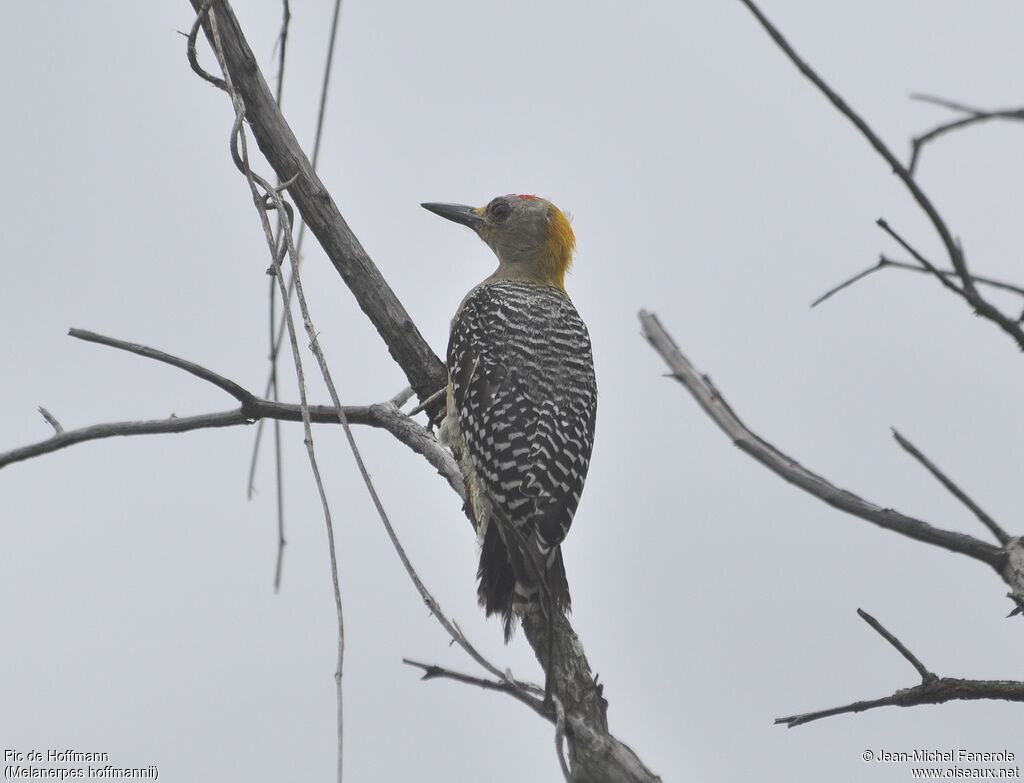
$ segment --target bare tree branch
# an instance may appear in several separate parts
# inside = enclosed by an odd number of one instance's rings
[[[933,463],[895,429],[892,429],[893,436],[900,446],[910,454],[934,476],[946,489],[971,510],[983,525],[986,526],[1003,547],[1010,542],[1011,536],[1005,532],[997,522],[980,507]]]
[[[801,58],[773,24],[767,19],[753,0],[739,0],[754,16],[771,38],[805,77],[821,91],[842,115],[846,117],[860,132],[874,149],[887,163],[905,186],[932,224],[944,247],[961,284],[960,290],[954,286],[929,264],[930,270],[934,272],[942,282],[961,294],[977,314],[993,322],[1014,340],[1020,348],[1024,351],[1024,330],[1016,320],[1009,318],[980,295],[968,268],[964,255],[944,219],[909,171],[896,157],[864,119],[851,108],[840,95],[827,84],[808,63]]]
[[[929,270],[921,266],[891,259],[881,254],[877,263],[848,278],[825,292],[811,303],[812,309],[848,287],[881,270],[888,268],[906,270],[926,274],[934,274]],[[972,274],[975,284],[988,286],[1024,296],[1024,288],[1013,284],[991,278]],[[948,279],[956,276],[956,272],[951,270],[939,270],[939,274]]]
[[[700,406],[737,446],[785,480],[832,506],[893,532],[979,560],[998,570],[1004,566],[1005,553],[999,548],[968,535],[938,528],[889,508],[883,508],[833,484],[799,464],[796,460],[780,451],[748,428],[731,408],[707,376],[701,374],[681,352],[675,342],[654,314],[641,310],[639,317],[643,327],[644,336],[669,367],[673,376],[692,394]]]
[[[249,164],[246,135],[244,124],[246,112],[244,101],[236,90],[224,56],[224,48],[219,32],[216,12],[204,4],[197,17],[208,22],[208,37],[224,76],[224,81],[235,111],[235,120],[231,134],[231,151],[236,163],[245,176],[254,204],[259,216],[283,299],[286,295],[281,269],[281,259],[267,213],[267,198],[273,199],[282,223],[282,231],[288,244],[289,255],[293,261],[293,273],[297,274],[291,242],[289,215],[277,190],[264,181],[259,182],[266,194],[261,196],[255,176]],[[301,357],[290,308],[285,307],[285,315],[298,386],[307,453],[323,511],[327,537],[337,624],[336,707],[337,729],[337,758],[336,781],[341,783],[343,778],[343,696],[342,679],[345,645],[344,619],[332,516],[316,458]],[[365,471],[351,435],[348,422],[326,370],[322,355],[314,348],[332,398],[337,416],[351,444],[358,463],[365,476]],[[299,289],[304,324],[315,346],[315,336]]]
[[[269,293],[269,327],[270,341],[268,357],[270,365],[264,396],[274,400],[278,399],[277,360],[285,329],[284,314],[279,321],[275,315],[277,298],[276,283],[272,278]],[[320,98],[311,167],[316,171],[320,151],[329,81],[331,72],[341,8],[341,0],[336,0],[334,8]],[[285,542],[283,533],[282,480],[280,425],[275,422],[275,471],[278,506],[279,534],[278,566],[275,578],[275,590],[280,586],[280,565]],[[285,62],[285,52],[291,15],[289,1],[284,0],[282,28],[278,39],[281,45],[275,99],[277,106],[281,108]],[[262,438],[263,421],[258,424],[250,461],[249,496],[252,497],[254,477]],[[296,249],[300,260],[305,234],[306,225],[303,221],[299,227]],[[290,305],[295,280],[289,279],[285,308]],[[279,215],[276,234],[281,237],[283,225]]]
[[[275,421],[273,426],[274,442],[274,459],[277,529],[278,537],[274,581],[275,594],[280,590],[282,576],[284,553],[287,542],[285,537],[284,510],[283,459],[280,421]],[[291,19],[290,0],[282,0],[282,25],[275,46],[279,55],[275,91],[275,101],[280,109],[282,105],[285,71],[287,60],[287,46]],[[276,356],[274,325],[276,321],[275,313],[276,297],[275,281],[271,279],[268,286],[269,300],[269,355]],[[252,500],[255,489],[255,474],[263,424],[262,419],[257,425],[257,431],[251,458],[251,464],[247,487],[247,497]],[[274,400],[280,400],[276,361],[271,368],[269,387],[266,396]],[[276,234],[280,235],[283,229],[283,223],[279,218]],[[278,186],[282,181],[278,177]]]
[[[817,720],[842,714],[855,713],[886,706],[896,706],[905,707],[965,700],[1000,700],[1024,702],[1024,682],[993,680],[974,680],[940,677],[929,671],[905,645],[868,613],[858,608],[858,614],[905,658],[912,664],[921,677],[921,684],[912,687],[898,690],[891,695],[876,699],[860,701],[824,710],[792,715],[776,719],[775,724],[783,724],[790,728]]]
[[[349,228],[326,188],[312,167],[279,109],[228,3],[219,0],[215,3],[228,69],[245,104],[248,123],[263,154],[282,181],[298,176],[288,190],[304,220],[378,332],[420,399],[425,399],[447,383],[446,368],[426,343],[410,317]],[[203,0],[190,0],[191,5],[198,13]]]
[[[957,285],[948,278],[926,258],[922,255],[888,224],[886,220],[880,218],[875,223],[891,237],[930,273],[945,287],[955,294],[969,301],[968,295],[965,289]]]
[[[55,435],[59,435],[65,431],[59,421],[43,406],[39,406],[38,411],[47,423],[54,429]]]
[[[861,618],[897,650],[917,671],[924,682],[935,679],[936,675],[929,671],[919,659],[896,637],[890,632],[874,617],[858,607],[857,613]]]
[[[1024,108],[1017,108],[994,110],[983,110],[945,99],[923,94],[912,94],[911,99],[934,104],[956,111],[966,113],[967,116],[941,124],[922,134],[911,139],[911,156],[907,167],[910,174],[915,175],[923,147],[941,136],[954,130],[962,129],[994,119],[1024,121]]]
[[[255,399],[252,394],[235,382],[195,363],[150,347],[105,336],[86,330],[73,328],[68,331],[69,336],[88,342],[104,345],[167,364],[182,370],[221,389],[240,402],[243,406]]]
[[[433,679],[443,678],[497,692],[506,694],[523,703],[540,716],[546,720],[553,721],[551,713],[544,705],[542,699],[533,694],[542,694],[543,690],[539,686],[529,683],[517,681],[513,684],[506,679],[496,680],[491,680],[450,670],[434,664],[427,664],[404,658],[402,663],[423,670],[422,680],[427,681]]]

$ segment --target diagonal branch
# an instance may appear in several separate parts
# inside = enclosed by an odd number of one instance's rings
[[[889,508],[883,508],[833,484],[799,464],[796,460],[780,451],[748,428],[731,408],[707,376],[701,374],[681,352],[675,342],[654,314],[641,310],[639,317],[642,324],[644,336],[669,367],[673,376],[691,393],[701,407],[738,447],[785,480],[832,506],[893,532],[979,560],[999,570],[1004,565],[1005,555],[1001,549],[968,535],[942,529]]]
[[[288,243],[289,256],[294,260],[290,231],[290,212],[286,210],[279,192],[261,179],[259,185],[263,187],[265,195],[261,195],[257,183],[257,178],[250,167],[244,123],[246,113],[245,102],[235,89],[232,76],[225,61],[216,12],[210,9],[210,0],[205,0],[196,18],[205,21],[204,27],[224,77],[225,89],[230,95],[236,117],[230,135],[232,158],[245,177],[266,238],[276,279],[280,286],[282,299],[286,299],[281,266],[282,259],[269,221],[267,199],[273,198],[281,221],[281,229]],[[343,694],[342,681],[345,646],[345,630],[338,564],[332,515],[316,457],[306,391],[306,386],[296,330],[290,308],[285,307],[285,317],[300,399],[306,451],[322,508],[326,530],[337,626],[336,693],[336,780],[341,783],[343,776]],[[361,468],[362,464],[353,442],[348,421],[328,376],[324,370],[337,417],[352,445]],[[312,328],[299,291],[303,319],[308,331]],[[315,351],[320,365],[324,369],[322,354]],[[315,331],[309,335],[315,341]],[[288,179],[289,185],[295,177]]]
[[[1010,542],[1011,538],[993,518],[982,509],[932,462],[910,442],[896,430],[892,429],[893,436],[900,446],[918,461],[924,467],[952,494],[973,512],[978,519],[1004,547]]]
[[[1024,702],[1024,682],[999,680],[974,680],[940,677],[929,671],[905,645],[868,613],[858,608],[858,614],[905,658],[913,665],[921,677],[921,683],[912,687],[898,690],[891,695],[875,699],[858,701],[838,707],[777,718],[774,722],[791,728],[835,715],[855,713],[886,706],[906,707],[966,700],[999,700]]]
[[[993,110],[983,110],[957,102],[925,94],[912,94],[910,99],[937,105],[955,111],[965,113],[967,116],[941,124],[922,134],[911,139],[911,156],[907,167],[910,174],[914,176],[923,146],[952,131],[965,128],[994,119],[1024,121],[1024,108],[1017,108]]]
[[[420,669],[424,672],[421,679],[425,681],[439,678],[452,680],[458,682],[509,695],[527,706],[545,720],[554,721],[552,714],[545,706],[542,699],[533,694],[543,693],[543,689],[530,683],[515,681],[514,685],[506,679],[496,680],[491,680],[450,670],[434,664],[427,664],[404,658],[402,662],[410,666]]]
[[[425,399],[448,382],[445,367],[423,338],[408,314],[348,226],[326,188],[314,170],[283,116],[228,3],[220,0],[215,5],[226,66],[246,107],[247,126],[252,130],[261,151],[282,181],[296,178],[288,190],[302,217],[380,335],[420,399]],[[190,0],[191,5],[198,12],[204,0]]]
[[[929,671],[919,659],[896,637],[890,632],[874,617],[858,607],[857,614],[888,642],[914,667],[921,677],[923,682],[928,682],[937,676]]]
[[[860,115],[850,107],[842,97],[826,83],[808,63],[801,58],[775,26],[767,19],[753,0],[739,0],[754,16],[768,34],[801,73],[819,89],[840,113],[852,123],[902,182],[932,224],[942,243],[961,284],[961,294],[977,314],[994,323],[1014,340],[1020,348],[1024,351],[1024,330],[1018,322],[1008,317],[982,297],[978,292],[968,268],[965,257],[944,219],[908,170]],[[947,282],[940,274],[939,280]]]
[[[940,270],[914,248],[883,219],[879,218],[876,223],[881,229],[891,237],[918,262],[926,270],[938,279],[941,284],[956,295],[963,297],[966,301],[970,302],[970,298],[965,288],[958,286],[948,278],[942,274]]]
[[[150,347],[105,336],[87,330],[72,328],[67,334],[77,339],[111,347],[164,363],[182,370],[223,390],[240,402],[244,406],[255,399],[253,395],[238,384],[210,370],[195,363]]]
[[[40,414],[49,425],[53,428],[55,435],[59,435],[65,431],[61,424],[51,412],[43,406],[39,406],[38,410]]]
[[[302,410],[300,405],[259,398],[234,381],[198,364],[150,347],[78,329],[68,332],[77,338],[119,349],[181,369],[224,390],[243,404],[237,409],[184,417],[171,416],[165,419],[103,423],[72,430],[61,430],[48,439],[0,453],[0,467],[54,452],[80,443],[112,437],[186,432],[195,430],[247,425],[265,419],[284,422],[302,422]],[[434,434],[402,412],[393,401],[365,406],[342,406],[349,423],[384,429],[414,452],[424,457],[464,501],[466,491],[462,475],[449,451],[439,444]],[[338,412],[334,406],[308,405],[311,424],[339,424]]]
[[[911,156],[907,167],[910,174],[915,176],[923,146],[952,131],[962,129],[994,119],[1015,120],[1019,121],[1024,120],[1024,108],[1014,110],[986,111],[975,112],[967,116],[938,125],[927,132],[911,139]]]

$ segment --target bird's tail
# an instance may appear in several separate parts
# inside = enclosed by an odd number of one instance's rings
[[[498,613],[502,616],[506,643],[510,640],[515,626],[517,605],[543,600],[538,587],[530,576],[536,569],[525,565],[521,554],[516,552],[515,564],[504,539],[495,520],[491,520],[484,534],[478,571],[478,599],[487,616]],[[560,547],[555,546],[545,558],[536,553],[535,562],[541,565],[546,588],[555,611],[568,612],[571,608],[571,601],[564,564]],[[526,546],[534,546],[536,542],[528,541]]]
[[[516,581],[505,543],[493,520],[486,528],[482,543],[478,572],[478,600],[488,617],[494,614],[499,614],[503,617],[506,642],[510,639],[514,625],[513,602]]]

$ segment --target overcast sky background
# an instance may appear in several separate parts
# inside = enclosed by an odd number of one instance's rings
[[[568,287],[593,336],[601,400],[591,477],[565,551],[578,631],[609,698],[611,729],[666,781],[907,781],[906,765],[865,765],[863,749],[959,748],[1024,752],[1021,706],[986,702],[875,711],[786,730],[773,717],[884,695],[915,682],[916,672],[854,614],[870,610],[940,675],[1024,679],[1024,623],[1008,621],[1004,586],[987,567],[846,517],[778,479],[728,443],[640,338],[636,310],[651,308],[753,429],[838,485],[944,527],[986,536],[978,524],[890,440],[895,425],[1013,532],[1020,533],[1023,361],[1011,341],[928,278],[896,271],[873,277],[812,312],[811,299],[885,252],[903,257],[872,222],[881,215],[937,261],[942,248],[920,211],[864,140],[797,72],[738,2],[345,2],[320,170],[340,209],[436,351],[444,352],[449,319],[465,291],[491,271],[494,258],[471,234],[420,209],[421,200],[484,202],[506,192],[541,193],[573,214],[579,253]],[[329,780],[333,777],[335,623],[324,529],[298,426],[286,426],[287,549],[281,594],[272,591],[276,541],[271,451],[263,451],[255,501],[244,498],[254,427],[86,443],[0,472],[1,746],[108,751],[118,766],[159,765],[163,781]],[[188,71],[183,37],[193,18],[188,2],[10,3],[0,37],[5,99],[0,227],[6,263],[0,401],[0,451],[49,436],[35,406],[46,405],[66,426],[228,409],[231,398],[180,371],[65,336],[75,326],[166,349],[261,391],[266,374],[267,255],[245,183],[229,162],[230,101]],[[423,607],[377,521],[339,429],[319,428],[316,442],[336,520],[348,642],[345,675],[347,780],[558,781],[550,727],[513,700],[448,682],[421,683],[402,656],[474,670]],[[950,113],[906,99],[921,90],[990,107],[1019,104],[1024,7],[1013,2],[764,2],[764,11],[896,151]],[[421,575],[448,612],[492,660],[526,678],[541,674],[521,635],[508,646],[475,605],[476,548],[454,494],[422,461],[381,431],[356,432],[387,509]],[[992,124],[945,138],[924,153],[919,178],[964,244],[976,272],[1021,281],[1021,126]],[[405,380],[315,242],[308,242],[305,281],[314,317],[345,402],[389,399]],[[331,2],[294,2],[283,108],[299,139],[311,146]],[[280,3],[266,0],[235,4],[247,37],[272,80]]]

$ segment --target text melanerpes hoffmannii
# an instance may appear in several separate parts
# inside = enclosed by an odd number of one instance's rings
[[[484,207],[429,203],[421,205],[433,213],[472,228],[498,257],[498,268],[465,296],[452,321],[447,357],[449,376],[446,417],[441,427],[441,440],[452,447],[466,480],[470,506],[481,543],[478,597],[487,614],[502,613],[507,640],[511,634],[516,613],[540,595],[548,608],[564,612],[571,604],[560,546],[571,526],[587,474],[594,437],[597,395],[589,333],[564,288],[565,274],[571,263],[576,239],[566,216],[550,202],[535,196],[509,195],[496,198]]]

